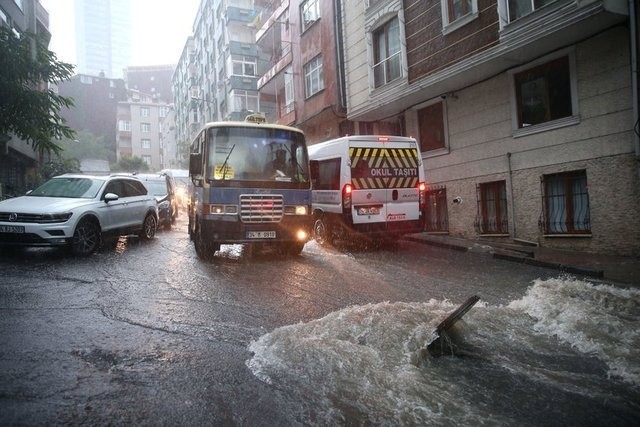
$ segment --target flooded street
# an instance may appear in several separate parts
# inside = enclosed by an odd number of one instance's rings
[[[555,271],[403,241],[394,247],[373,250],[356,248],[326,249],[310,241],[300,256],[290,256],[238,246],[224,246],[211,263],[198,260],[182,217],[171,231],[161,231],[151,243],[123,237],[90,258],[75,258],[59,250],[31,249],[0,254],[0,340],[0,422],[4,425],[68,424],[205,425],[615,425],[635,425],[640,417],[640,295],[636,288],[628,289],[601,281],[587,281],[560,275]],[[482,298],[448,336],[455,356],[430,357],[423,349],[436,338],[433,332],[439,322],[472,294]]]

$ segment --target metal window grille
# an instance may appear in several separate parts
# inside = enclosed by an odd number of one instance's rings
[[[476,231],[481,234],[508,234],[508,228],[507,204],[506,193],[506,181],[497,181],[495,182],[477,184],[476,188],[477,196],[477,214],[475,223]]]
[[[586,171],[582,170],[566,173],[542,176],[541,181],[543,199],[542,203],[543,209],[540,216],[539,225],[545,234],[587,234],[591,233],[590,224],[590,212]]]
[[[425,231],[430,232],[449,232],[448,216],[446,190],[446,187],[442,186],[440,187],[428,187],[426,194],[426,210],[425,214],[426,218],[425,225]]]

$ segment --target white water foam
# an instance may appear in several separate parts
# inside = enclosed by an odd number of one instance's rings
[[[249,349],[255,354],[246,364],[258,378],[307,405],[306,412],[314,425],[329,425],[365,422],[374,425],[475,425],[486,423],[493,425],[510,425],[523,419],[523,413],[532,408],[549,414],[548,422],[560,414],[569,414],[577,397],[582,408],[588,408],[591,401],[599,402],[607,394],[608,380],[602,376],[601,365],[589,362],[595,356],[607,363],[612,377],[622,377],[627,383],[638,384],[639,312],[637,291],[592,284],[568,278],[535,281],[524,297],[505,306],[489,306],[480,301],[455,327],[474,353],[465,358],[424,358],[417,363],[416,356],[435,339],[434,328],[458,306],[450,302],[432,300],[427,303],[383,303],[349,307],[312,321],[279,328],[251,343]],[[548,410],[547,393],[553,393],[560,406],[555,413]],[[580,354],[587,354],[584,371],[573,363],[580,359]],[[570,343],[571,347],[559,348],[558,339]],[[606,407],[599,415],[609,416]],[[625,396],[615,402],[625,402]],[[631,388],[630,396],[637,396]]]
[[[524,311],[536,320],[534,328],[536,332],[557,338],[586,354],[593,354],[605,362],[609,368],[609,374],[637,386],[640,385],[640,289],[625,289],[608,285],[594,284],[568,277],[545,280],[536,280],[523,298],[510,304],[510,308]]]

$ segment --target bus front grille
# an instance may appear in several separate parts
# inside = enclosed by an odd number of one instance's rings
[[[240,216],[242,221],[246,223],[261,223],[278,222],[282,219],[284,207],[283,199],[281,195],[267,194],[262,195],[256,194],[251,194],[247,195],[240,195]]]

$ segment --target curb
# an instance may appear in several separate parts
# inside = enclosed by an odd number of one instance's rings
[[[525,256],[519,255],[513,255],[502,251],[492,253],[493,258],[507,261],[516,262],[538,267],[553,269],[568,273],[599,278],[604,278],[604,270],[584,268],[565,265],[560,263],[539,260]],[[414,242],[464,252],[468,252],[470,248],[463,246],[449,243],[430,240],[405,235],[402,239]]]

